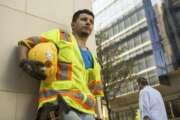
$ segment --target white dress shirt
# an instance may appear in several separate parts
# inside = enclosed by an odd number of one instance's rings
[[[144,117],[147,116],[151,119],[149,120],[167,120],[167,116],[166,111],[162,97],[159,91],[155,89],[150,86],[146,86],[140,91],[139,100],[139,106],[140,110],[141,120],[143,120]]]

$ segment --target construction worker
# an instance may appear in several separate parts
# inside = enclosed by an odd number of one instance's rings
[[[24,40],[19,41],[18,46],[19,50],[20,62],[20,67],[28,74],[34,78],[41,81],[39,95],[39,107],[37,120],[95,120],[95,115],[97,115],[97,119],[101,119],[98,107],[96,107],[100,105],[100,97],[103,96],[103,91],[100,74],[100,67],[95,57],[86,45],[87,40],[92,31],[94,23],[94,15],[90,10],[84,9],[76,12],[73,16],[71,25],[72,29],[72,33],[68,33],[60,30],[61,29],[56,29],[43,33],[39,36],[31,37]]]

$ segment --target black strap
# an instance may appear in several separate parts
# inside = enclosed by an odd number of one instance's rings
[[[58,94],[57,101],[58,104],[54,105],[56,104],[50,103],[45,103],[38,111],[37,117],[36,120],[63,120],[63,113],[68,114],[68,113],[71,109],[71,107],[69,107],[60,94],[59,96]]]

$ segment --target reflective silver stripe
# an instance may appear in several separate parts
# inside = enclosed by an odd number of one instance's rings
[[[40,94],[40,98],[45,98],[51,96],[53,96],[59,93],[59,92],[52,90],[47,90],[49,91],[44,91],[41,93]]]
[[[68,35],[65,31],[64,33],[64,40],[67,41],[68,41]]]
[[[62,94],[65,93],[70,93],[70,91],[64,90],[58,90],[60,91],[52,90],[45,90],[47,91],[42,91],[40,94],[40,98],[43,98],[52,96],[62,93]]]
[[[63,94],[61,95],[66,94],[70,95],[71,98],[71,96],[76,98],[82,101],[83,101],[84,97],[85,96],[81,93],[75,93],[71,91],[63,90],[59,91],[61,90],[58,91],[52,90],[45,90],[47,91],[42,91],[40,94],[40,98],[45,98],[59,94]]]
[[[59,62],[57,66],[58,68],[57,69],[56,78],[59,80],[71,80],[72,78],[72,64],[71,63]]]
[[[95,103],[94,102],[91,98],[87,98],[87,101],[86,99],[85,104],[89,106],[90,108],[94,106]]]
[[[75,97],[81,100],[85,99],[84,98],[84,95],[81,93],[77,93],[73,94]]]
[[[71,41],[70,36],[67,32],[61,31],[60,32],[60,39],[65,41],[70,42]]]
[[[86,108],[90,109],[94,107],[95,103],[95,102],[92,98],[88,97],[86,99],[84,103],[83,101],[85,96],[81,93],[75,93],[72,91],[73,92],[69,91],[59,91],[51,90],[47,90],[43,92],[42,90],[42,93],[40,95],[40,99],[46,98],[57,95],[58,94],[62,94],[63,96],[63,93],[66,97],[66,95],[71,98],[73,99],[74,98],[76,98],[76,99],[73,100],[77,101],[75,100],[77,99],[78,101],[76,102],[81,102],[82,105],[86,105]]]
[[[60,63],[60,79],[63,80],[68,80],[68,64],[66,63]]]

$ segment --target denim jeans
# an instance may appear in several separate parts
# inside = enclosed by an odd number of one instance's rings
[[[82,113],[72,110],[71,111],[70,110],[68,114],[63,114],[64,116],[64,120],[95,120],[94,116],[90,114]]]
[[[54,115],[58,113],[59,117],[58,119],[61,120],[95,120],[94,116],[90,114],[79,112],[79,111],[72,108],[68,113],[66,113],[63,111],[60,112],[57,105],[55,105],[48,103],[50,104],[47,104],[42,107],[38,110],[38,112],[36,120],[49,120],[50,111],[51,112],[55,113],[54,114]]]

